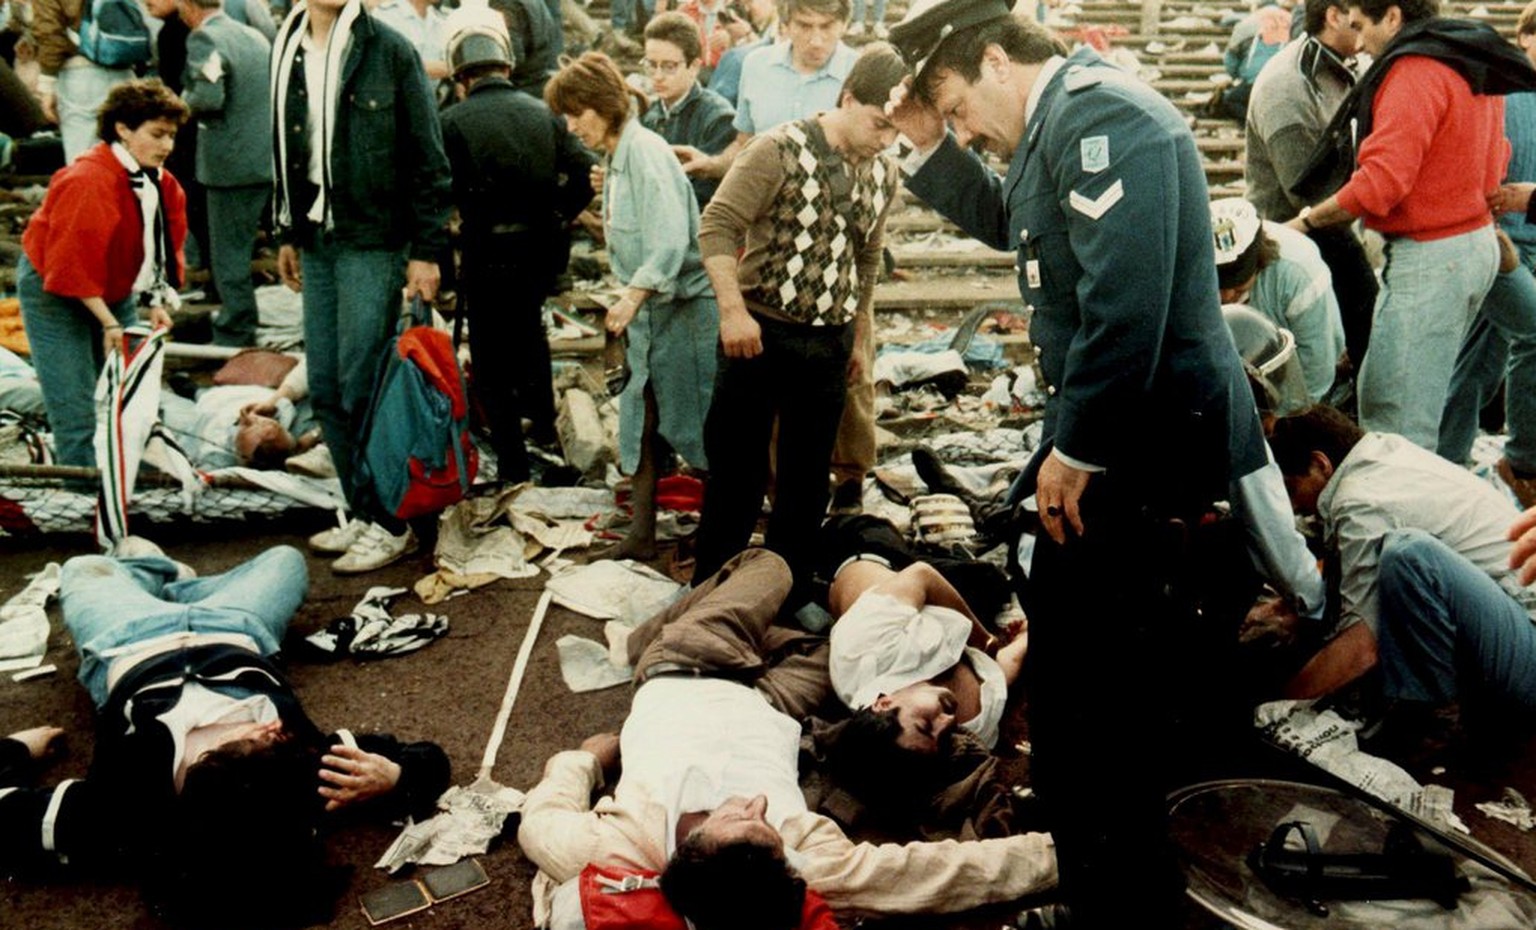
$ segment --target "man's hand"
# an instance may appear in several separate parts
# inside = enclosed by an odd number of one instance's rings
[[[600,163],[596,163],[590,168],[589,175],[589,182],[594,192],[601,192],[604,186],[606,175],[606,168]]]
[[[295,292],[302,292],[302,269],[298,251],[293,245],[281,245],[277,257],[277,271],[282,282],[291,290]]]
[[[40,760],[53,748],[57,740],[61,739],[65,732],[62,728],[51,726],[40,726],[19,731],[8,735],[8,739],[16,740],[26,746],[30,756],[34,760]]]
[[[1085,535],[1079,507],[1080,499],[1093,473],[1072,467],[1054,453],[1046,456],[1037,476],[1036,499],[1042,524],[1053,540],[1060,546],[1066,543],[1066,526],[1069,525],[1078,537]]]
[[[1495,213],[1524,213],[1528,212],[1533,191],[1536,191],[1536,183],[1525,182],[1505,183],[1489,194],[1487,200],[1490,210]]]
[[[926,152],[941,143],[946,131],[943,117],[935,107],[919,98],[912,87],[912,78],[908,77],[903,83],[892,88],[884,110],[888,118],[919,152]]]
[[[1527,586],[1536,580],[1536,508],[1531,508],[1521,515],[1510,528],[1508,538],[1515,543],[1510,554],[1509,564],[1512,569],[1518,569],[1520,583]]]
[[[691,145],[675,144],[671,148],[679,160],[685,173],[691,177],[718,177],[719,173],[713,157]]]
[[[318,789],[321,796],[327,799],[325,810],[332,811],[386,794],[398,783],[401,772],[400,766],[386,757],[344,745],[335,745],[321,760],[323,767],[319,773],[320,779],[327,783]]]
[[[407,300],[419,295],[424,302],[430,303],[436,296],[440,282],[440,271],[436,262],[417,260],[409,260],[407,266],[405,296]]]
[[[581,743],[579,749],[591,754],[597,759],[606,779],[610,780],[618,772],[621,760],[619,735],[610,731],[590,736]]]
[[[152,328],[159,328],[169,331],[173,328],[174,322],[168,310],[162,306],[153,306],[149,312],[149,321]]]
[[[735,313],[721,313],[721,342],[727,358],[750,359],[762,354],[761,327],[745,310]]]
[[[49,93],[40,95],[38,101],[42,113],[47,121],[52,124],[57,125],[59,121],[57,110],[57,99],[56,94]]]
[[[1276,646],[1288,646],[1295,642],[1302,620],[1290,598],[1272,596],[1262,598],[1252,607],[1243,620],[1238,633],[1238,642],[1244,644],[1253,644],[1267,641]]]

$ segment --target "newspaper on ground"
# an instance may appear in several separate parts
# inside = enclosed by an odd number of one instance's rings
[[[0,672],[31,668],[40,665],[46,653],[50,627],[46,612],[46,605],[51,598],[57,595],[59,587],[60,567],[58,563],[48,563],[43,569],[30,577],[28,585],[8,600],[0,609]]]
[[[1437,824],[1469,835],[1470,830],[1453,812],[1453,791],[1442,786],[1422,786],[1406,771],[1390,761],[1365,753],[1358,748],[1356,733],[1362,724],[1344,718],[1332,710],[1317,711],[1311,701],[1283,700],[1262,704],[1255,710],[1255,724],[1271,743],[1306,760],[1328,772],[1397,807]]]
[[[439,813],[420,823],[410,821],[374,866],[392,873],[411,863],[430,866],[450,865],[466,857],[486,853],[492,840],[501,835],[507,816],[520,811],[524,800],[523,792],[505,786],[490,794],[455,786],[449,788],[437,801]]]

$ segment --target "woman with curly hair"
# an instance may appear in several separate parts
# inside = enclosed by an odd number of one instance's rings
[[[626,359],[632,375],[620,396],[620,467],[632,477],[633,520],[627,538],[605,554],[612,558],[649,558],[655,555],[655,492],[661,464],[674,450],[691,466],[707,469],[702,434],[715,378],[715,350],[719,327],[717,306],[698,249],[699,213],[689,182],[672,150],[660,136],[640,125],[631,98],[643,113],[646,98],[628,85],[615,65],[605,54],[590,52],[566,63],[545,87],[545,100],[583,143],[603,156],[603,216],[610,266],[625,288],[622,297],[608,309],[606,326],[612,335],[627,334]]]
[[[107,354],[124,349],[124,327],[138,322],[141,308],[147,311],[150,324],[169,329],[182,272],[181,251],[187,229],[184,193],[179,183],[162,167],[189,112],[181,100],[158,80],[134,80],[113,87],[97,117],[100,142],[53,175],[42,204],[24,232],[18,271],[18,288],[23,318],[60,465],[94,466],[94,386]]]

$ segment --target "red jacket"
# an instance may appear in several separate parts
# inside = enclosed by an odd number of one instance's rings
[[[1458,235],[1488,225],[1492,220],[1485,196],[1501,184],[1511,151],[1503,132],[1504,100],[1499,96],[1473,95],[1467,81],[1449,66],[1426,56],[1409,55],[1393,63],[1372,103],[1373,129],[1360,146],[1357,170],[1337,195],[1340,206],[1364,219],[1365,225],[1384,234],[1428,241]]]
[[[52,176],[42,205],[29,222],[21,241],[26,256],[43,281],[43,289],[53,295],[77,299],[100,297],[112,305],[129,296],[144,258],[142,222],[139,202],[129,184],[127,172],[105,143],[98,143]],[[185,193],[174,177],[162,168],[160,182],[162,205],[174,246],[177,281],[184,280],[182,251],[187,229]]]

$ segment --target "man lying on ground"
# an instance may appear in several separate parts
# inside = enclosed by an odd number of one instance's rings
[[[63,566],[60,593],[64,622],[80,654],[80,677],[99,713],[95,752],[87,777],[46,789],[23,788],[16,750],[0,740],[0,874],[74,872],[137,877],[151,903],[176,922],[202,926],[287,926],[327,920],[346,877],[326,864],[317,831],[324,812],[361,807],[383,814],[426,813],[449,781],[448,759],[435,743],[402,743],[389,736],[326,735],[308,717],[273,658],[308,585],[304,558],[290,546],[275,547],[220,575],[198,578],[145,541],[131,538],[118,545],[125,557],[81,556]],[[52,738],[46,728],[17,734],[35,758]]]
[[[1055,885],[1054,843],[1046,834],[1025,834],[1004,839],[879,845],[853,842],[829,819],[809,812],[798,783],[799,720],[831,697],[825,640],[771,624],[793,583],[787,564],[771,551],[753,548],[730,559],[720,571],[636,630],[627,643],[637,690],[620,736],[596,737],[547,761],[543,779],[526,797],[518,839],[526,855],[555,882],[569,882],[589,863],[662,872],[661,887],[671,905],[701,930],[797,927],[807,886],[841,914],[952,912],[1012,899]],[[622,762],[623,771],[612,796],[591,805],[592,791]]]
[[[302,362],[287,375],[277,389],[253,385],[225,385],[209,387],[199,392],[195,401],[167,391],[161,396],[161,421],[195,467],[209,470],[239,465],[257,468],[283,468],[288,459],[314,448],[320,440],[318,426],[308,400],[307,367]]]
[[[949,581],[930,565],[918,561],[897,572],[882,560],[856,556],[845,563],[836,574],[829,593],[829,607],[836,620],[831,630],[830,675],[839,698],[853,711],[856,725],[880,733],[893,748],[925,754],[937,753],[954,725],[972,731],[988,748],[995,746],[1010,685],[1018,678],[1027,648],[1027,635],[1017,635],[1007,642],[988,632]]]

